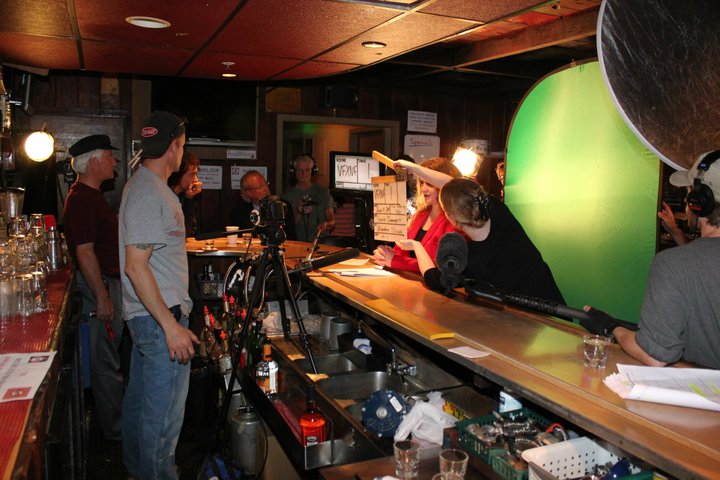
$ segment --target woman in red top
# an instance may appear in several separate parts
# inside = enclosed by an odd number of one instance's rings
[[[418,178],[417,183],[416,206],[418,211],[411,217],[408,227],[407,238],[419,241],[434,260],[440,239],[445,233],[457,231],[446,218],[438,199],[440,189],[433,186]],[[381,244],[374,252],[373,260],[376,264],[394,269],[419,272],[418,262],[413,252],[404,250],[397,246],[393,248]],[[448,159],[439,157],[424,162],[421,166],[458,178],[462,176],[459,170]]]

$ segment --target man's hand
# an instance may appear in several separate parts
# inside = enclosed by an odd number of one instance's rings
[[[593,334],[607,336],[614,339],[613,330],[620,326],[620,325],[616,319],[605,312],[586,305],[583,310],[588,313],[591,319],[584,319],[580,321],[580,325]]]
[[[96,300],[96,316],[97,320],[105,322],[111,322],[114,318],[114,308],[113,303],[108,290],[107,288],[99,290]]]
[[[201,193],[202,192],[202,188],[203,182],[202,182],[198,180],[198,181],[193,182],[187,189],[184,193],[187,198],[192,198]]]
[[[193,344],[200,344],[199,340],[193,332],[177,323],[174,323],[165,333],[167,347],[171,361],[176,361],[182,364],[188,363],[193,357],[195,353]]]

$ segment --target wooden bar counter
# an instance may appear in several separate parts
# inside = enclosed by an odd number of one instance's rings
[[[479,302],[459,294],[449,298],[428,290],[416,276],[404,274],[391,277],[352,277],[314,272],[308,275],[312,283],[322,290],[474,372],[481,377],[506,387],[576,425],[677,478],[718,478],[720,467],[720,413],[637,401],[624,401],[601,382],[605,376],[615,372],[617,363],[637,365],[635,361],[614,344],[606,368],[598,371],[582,367],[582,329],[569,322],[489,302]],[[490,356],[471,360],[449,352],[448,348],[466,345],[490,352]],[[428,334],[434,328],[454,333],[454,338],[431,340]]]
[[[582,367],[582,329],[569,322],[503,305],[470,299],[460,292],[451,298],[428,290],[417,275],[404,273],[388,277],[353,277],[330,273],[328,269],[346,268],[335,265],[307,273],[307,278],[312,286],[474,373],[481,383],[486,380],[507,388],[562,418],[659,469],[678,478],[718,478],[720,467],[720,413],[644,402],[623,400],[603,384],[604,377],[616,371],[616,364],[639,364],[614,344],[606,368],[598,371]],[[298,259],[305,256],[307,245],[296,242],[285,242],[288,268],[292,268]],[[464,345],[490,352],[488,357],[470,359],[451,353],[447,349]],[[202,249],[202,242],[188,242],[188,252]],[[244,246],[231,247],[232,255],[239,255]],[[450,333],[453,338],[438,338],[437,331]],[[224,249],[224,238],[215,241],[220,251]],[[321,249],[334,252],[333,246]]]

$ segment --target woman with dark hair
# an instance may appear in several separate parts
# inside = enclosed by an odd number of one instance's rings
[[[553,277],[551,270],[520,224],[504,203],[495,197],[487,194],[477,182],[464,178],[454,178],[405,161],[396,161],[396,165],[410,169],[419,177],[441,187],[439,199],[449,222],[468,238],[468,262],[464,274],[480,282],[487,283],[506,293],[519,294],[564,303],[564,299]],[[434,254],[426,251],[420,243],[413,240],[398,242],[399,247],[415,252],[420,269],[427,285],[435,290],[441,290],[440,273],[433,260]]]
[[[409,221],[407,237],[420,244],[430,256],[434,257],[441,237],[448,232],[457,231],[448,221],[438,200],[438,194],[440,189],[418,177],[416,192],[416,212]],[[376,264],[399,270],[421,272],[418,261],[414,254],[397,246],[393,248],[381,244],[374,252],[373,260]],[[439,157],[423,162],[423,168],[444,175],[449,178],[460,177],[462,173],[446,158]],[[401,160],[405,164],[416,165],[410,161]]]
[[[185,219],[186,237],[190,237],[194,236],[197,230],[197,217],[196,213],[197,207],[195,196],[202,192],[202,183],[198,178],[198,172],[199,158],[195,155],[186,151],[182,157],[180,166],[178,171],[171,174],[167,182],[168,185],[178,197],[181,203],[183,212]]]

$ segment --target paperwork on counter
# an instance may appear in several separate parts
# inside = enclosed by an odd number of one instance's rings
[[[689,368],[657,367],[636,366],[617,364],[618,373],[610,375],[604,379],[604,384],[623,399],[644,401],[710,410],[720,411],[720,370]]]
[[[0,354],[0,403],[5,402],[24,400],[31,400],[37,391],[54,359],[56,351],[48,351],[44,352]]]
[[[382,269],[382,267],[368,267],[370,268],[348,269],[328,269],[328,272],[343,276],[363,276],[382,277],[395,276],[396,274],[392,272]]]

